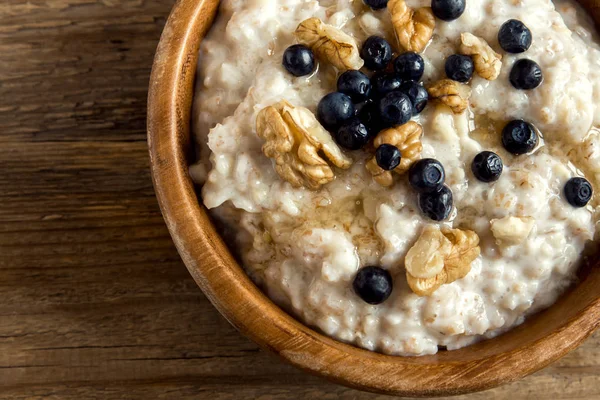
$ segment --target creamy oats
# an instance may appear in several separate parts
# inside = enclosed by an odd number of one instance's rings
[[[277,303],[299,319],[333,337],[364,348],[397,355],[435,354],[441,346],[454,350],[497,335],[523,322],[527,316],[551,305],[574,280],[585,244],[594,239],[598,217],[595,197],[586,207],[575,208],[564,199],[563,188],[570,177],[583,176],[597,189],[600,182],[600,48],[592,23],[573,3],[542,0],[467,0],[464,14],[452,22],[436,20],[432,38],[422,54],[425,61],[424,85],[431,85],[445,77],[444,62],[452,53],[470,54],[476,62],[466,112],[432,101],[412,120],[423,127],[421,158],[433,158],[443,163],[454,206],[448,220],[438,223],[424,217],[417,203],[417,193],[409,186],[406,174],[391,174],[392,186],[382,186],[365,166],[373,157],[373,150],[342,151],[353,164],[345,170],[329,163],[335,178],[317,189],[293,187],[276,172],[273,159],[262,154],[266,136],[257,134],[256,120],[261,110],[282,102],[316,112],[317,105],[324,95],[336,90],[337,69],[320,58],[315,74],[295,78],[281,65],[284,49],[298,42],[294,33],[300,23],[312,17],[340,29],[360,46],[371,35],[383,36],[398,51],[398,42],[388,9],[373,11],[360,0],[223,0],[215,24],[201,47],[193,120],[199,161],[189,169],[193,178],[202,188],[202,201],[220,223],[251,278]],[[422,277],[438,276],[447,266],[457,240],[448,229],[473,231],[478,238],[479,252],[469,252],[470,266],[426,295],[419,296],[409,287],[405,265],[406,255],[425,229],[435,229],[445,258],[426,265],[409,264],[410,272]],[[362,266],[383,266],[393,278],[393,290],[386,302],[369,305],[353,291],[353,279]],[[541,137],[533,153],[516,156],[506,151],[501,142],[501,128],[513,119],[523,119],[534,125]],[[523,21],[533,34],[533,44],[524,54],[510,54],[500,48],[497,37],[500,26],[511,18]],[[508,80],[514,61],[526,57],[538,63],[544,74],[543,84],[533,90],[516,90]],[[497,182],[480,182],[470,170],[474,157],[483,150],[498,153],[505,167]],[[408,0],[406,4],[414,9],[429,6],[431,0]],[[460,37],[465,32],[487,44],[473,51],[473,37]],[[402,40],[418,49],[422,44],[410,34]],[[421,27],[409,21],[411,29],[430,29],[427,14]],[[473,52],[491,56],[477,62]]]

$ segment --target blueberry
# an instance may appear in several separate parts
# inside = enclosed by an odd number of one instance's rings
[[[474,67],[473,61],[471,57],[464,55],[455,54],[450,56],[446,59],[445,66],[445,72],[448,78],[460,82],[465,83],[469,81],[473,75]]]
[[[574,207],[578,208],[583,207],[588,203],[592,196],[593,192],[592,187],[588,180],[584,178],[578,177],[569,179],[564,188],[564,194],[568,203]]]
[[[356,116],[360,116],[363,112],[374,104],[374,100],[372,98],[368,98],[363,101],[356,103],[354,103],[355,109],[355,114]]]
[[[407,95],[399,91],[395,91],[387,94],[379,101],[379,114],[384,126],[391,126],[404,124],[410,120],[412,115],[412,110],[413,108],[410,100]]]
[[[399,90],[403,93],[407,95],[413,105],[412,116],[419,114],[424,109],[427,104],[428,100],[428,93],[426,89],[420,84],[416,82],[412,81],[406,81],[400,86]]]
[[[363,44],[360,54],[365,63],[366,68],[374,71],[384,69],[390,61],[392,57],[392,49],[389,43],[381,37],[377,36],[371,36]]]
[[[397,75],[380,72],[373,75],[371,82],[372,84],[371,97],[380,98],[387,94],[400,88],[402,81]]]
[[[502,25],[498,33],[498,41],[501,47],[508,53],[521,53],[526,51],[530,46],[532,42],[532,36],[531,32],[523,22],[511,18]]]
[[[424,215],[435,221],[441,221],[447,219],[453,207],[453,196],[451,191],[445,184],[438,192],[428,193],[420,193],[418,199],[418,203],[421,210]]]
[[[344,123],[354,116],[355,112],[354,106],[349,96],[338,92],[333,92],[323,97],[319,103],[317,109],[317,117],[321,124],[328,130],[334,132]]]
[[[374,305],[384,302],[390,295],[393,289],[393,283],[392,278],[389,272],[380,267],[374,266],[367,266],[359,270],[353,281],[353,289],[358,296],[367,303]]]
[[[503,170],[503,163],[500,157],[495,153],[488,151],[484,151],[476,155],[472,163],[471,169],[475,177],[482,182],[492,182],[498,180]]]
[[[538,136],[533,126],[529,123],[522,120],[512,120],[502,129],[502,143],[506,150],[511,153],[517,155],[524,154],[532,151],[536,146],[538,142]]]
[[[386,8],[388,1],[389,0],[364,0],[364,3],[374,10],[378,10],[381,9]]]
[[[381,144],[377,149],[375,155],[378,166],[385,170],[392,170],[397,167],[400,163],[401,159],[401,154],[399,149],[395,146],[388,144]]]
[[[543,75],[540,66],[534,61],[527,59],[521,59],[516,61],[511,69],[509,78],[511,83],[516,89],[529,90],[537,87],[543,82]]]
[[[355,102],[360,102],[368,98],[371,90],[371,83],[369,77],[363,73],[357,70],[349,70],[340,75],[337,82],[337,89],[338,91],[347,95]]]
[[[418,81],[422,76],[424,72],[424,61],[422,57],[418,54],[414,52],[406,52],[399,55],[394,61],[394,71],[401,79],[406,80],[411,80]]]
[[[379,115],[378,103],[371,99],[365,101],[356,105],[357,115],[360,120],[367,128],[369,132],[370,137],[375,137],[383,127],[380,120]]]
[[[431,5],[433,13],[436,17],[442,20],[447,21],[451,21],[456,19],[460,17],[463,13],[465,9],[466,5],[466,0],[432,0]]]
[[[342,125],[334,135],[335,141],[342,147],[348,150],[357,150],[363,147],[368,141],[370,137],[367,127],[357,118],[353,118]]]
[[[409,170],[408,175],[409,183],[413,189],[420,193],[430,193],[439,191],[443,186],[445,179],[445,171],[441,163],[435,159],[425,158],[414,163]]]
[[[288,72],[297,77],[310,74],[315,69],[315,59],[312,50],[306,46],[300,44],[296,44],[288,47],[284,52],[282,63]]]

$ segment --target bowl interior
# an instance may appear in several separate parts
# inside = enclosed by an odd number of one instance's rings
[[[414,357],[389,356],[360,349],[331,339],[303,325],[274,305],[250,280],[229,252],[196,195],[193,184],[188,174],[188,165],[194,161],[190,137],[190,116],[199,43],[209,29],[218,7],[218,0],[179,0],[172,11],[158,46],[150,83],[148,125],[148,137],[154,185],[165,220],[181,256],[195,280],[218,310],[237,328],[264,348],[268,348],[296,366],[346,385],[371,391],[408,396],[450,395],[481,390],[520,378],[545,366],[575,347],[597,327],[600,321],[600,272],[596,265],[583,277],[582,282],[547,310],[529,319],[525,323],[503,335],[459,350],[440,352],[434,356]],[[599,24],[600,20],[600,0],[579,0]]]

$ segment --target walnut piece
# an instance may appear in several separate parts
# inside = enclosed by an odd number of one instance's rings
[[[426,279],[434,277],[444,270],[444,265],[445,259],[452,249],[452,244],[448,238],[442,233],[440,229],[433,225],[428,225],[423,230],[418,240],[407,253],[405,259],[405,266],[407,273],[413,277]]]
[[[431,278],[426,279],[416,278],[411,275],[407,273],[407,281],[409,286],[413,292],[419,296],[429,296],[434,293],[437,289],[447,282],[447,274],[444,268],[440,273]]]
[[[393,171],[399,174],[406,172],[413,163],[420,158],[422,147],[421,138],[423,131],[422,126],[413,121],[409,121],[408,123],[381,131],[374,140],[375,149],[383,144],[389,144],[398,148],[401,153],[401,159],[400,163]],[[385,170],[378,166],[376,159],[373,156],[366,164],[366,168],[373,176],[374,180],[383,186],[391,186],[393,182],[392,172]]]
[[[493,50],[484,39],[473,35],[470,33],[466,32],[461,34],[461,44],[459,50],[461,54],[472,56],[475,71],[483,78],[489,80],[495,80],[499,75],[502,64],[501,60],[502,56]]]
[[[394,30],[400,46],[407,51],[422,52],[432,37],[435,26],[435,19],[431,7],[424,7],[414,10],[406,5],[405,0],[389,0],[387,7],[391,15],[391,19]]]
[[[295,35],[299,42],[306,45],[312,49],[320,59],[330,62],[333,66],[342,71],[350,69],[359,69],[364,65],[364,61],[360,57],[358,48],[355,39],[334,26],[323,23],[319,18],[314,17],[305,20],[299,24],[295,32]]]
[[[342,153],[329,134],[320,124],[310,110],[302,107],[295,107],[284,100],[263,109],[257,114],[256,127],[258,136],[266,141],[262,148],[264,154],[275,161],[275,170],[281,177],[295,187],[307,186],[312,189],[316,189],[334,179],[334,174],[332,169],[319,153],[320,151],[335,166],[346,169],[351,165],[351,160]]]
[[[471,268],[471,263],[480,255],[479,238],[477,234],[471,230],[449,229],[443,229],[442,232],[448,238],[452,244],[452,249],[446,258],[444,266],[448,276],[447,282],[449,283],[462,278],[468,274]]]
[[[471,263],[480,255],[479,238],[475,232],[468,230],[452,229],[444,228],[440,230],[437,226],[431,225],[425,227],[419,238],[406,255],[405,264],[408,284],[412,291],[419,296],[429,296],[442,285],[465,277],[471,269]]]
[[[517,245],[523,242],[529,235],[535,223],[535,219],[531,217],[518,217],[509,216],[499,219],[494,219],[490,221],[491,229],[492,233],[496,240],[497,246],[506,247]]]
[[[471,90],[469,86],[450,79],[442,79],[426,87],[431,98],[440,102],[450,107],[453,113],[459,114],[468,108],[468,100],[471,94]]]
[[[394,182],[393,177],[391,172],[383,169],[379,166],[374,157],[365,164],[366,169],[372,174],[374,180],[382,186],[387,187],[392,186]]]

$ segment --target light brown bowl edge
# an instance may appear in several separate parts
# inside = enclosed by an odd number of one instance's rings
[[[169,230],[178,250],[188,269],[207,297],[232,325],[261,346],[274,352],[295,366],[345,385],[364,390],[396,395],[417,397],[451,395],[483,390],[518,379],[544,367],[577,346],[596,329],[600,322],[600,275],[597,266],[575,290],[564,296],[551,308],[504,335],[463,349],[422,357],[395,357],[367,351],[333,340],[310,329],[283,312],[257,289],[230,254],[199,202],[188,174],[188,166],[192,159],[190,140],[190,116],[199,44],[209,28],[216,12],[218,0],[179,0],[173,9],[160,40],[151,74],[148,111],[148,139],[153,180],[160,206]],[[600,0],[587,0],[588,10],[600,21]]]

